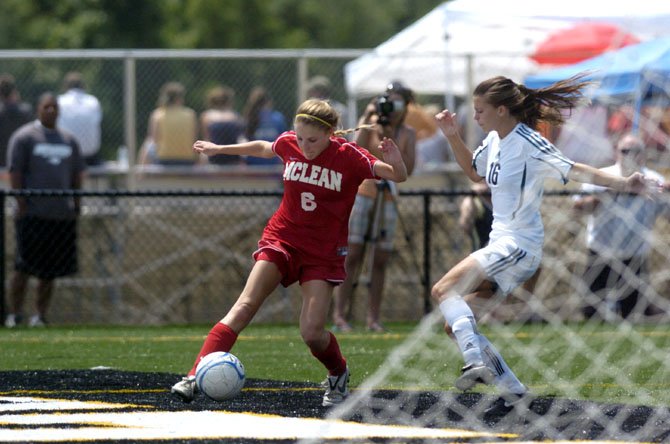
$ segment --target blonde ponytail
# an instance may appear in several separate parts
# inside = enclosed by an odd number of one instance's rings
[[[332,131],[334,136],[342,136],[363,129],[372,129],[376,125],[361,125],[355,128],[343,129],[337,129],[340,119],[336,110],[332,107],[328,101],[317,99],[308,99],[299,106],[296,112],[295,118],[295,122],[300,122],[321,127],[325,130]]]

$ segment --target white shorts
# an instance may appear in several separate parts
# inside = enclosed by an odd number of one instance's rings
[[[506,295],[521,285],[533,275],[539,266],[541,258],[534,256],[519,248],[515,240],[510,237],[504,237],[490,243],[485,247],[470,254],[483,268],[489,280],[495,282],[498,287],[501,294]]]
[[[357,195],[355,201],[349,221],[349,243],[356,244],[363,244],[366,239],[371,239],[373,235],[371,232],[374,224],[373,216],[376,199],[361,195]],[[379,220],[378,236],[375,240],[376,242],[375,246],[381,250],[390,251],[393,249],[393,242],[395,234],[397,221],[397,212],[393,201],[383,200],[383,211]]]

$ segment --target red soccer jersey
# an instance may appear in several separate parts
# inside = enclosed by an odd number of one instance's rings
[[[348,241],[348,222],[359,184],[365,179],[374,178],[373,166],[377,159],[365,149],[340,137],[331,137],[331,144],[318,156],[312,160],[307,160],[298,146],[295,132],[287,131],[278,137],[272,146],[273,150],[284,162],[283,182],[284,186],[284,194],[279,208],[270,219],[263,233],[263,238],[281,240],[299,251],[311,255],[327,258],[344,255]]]

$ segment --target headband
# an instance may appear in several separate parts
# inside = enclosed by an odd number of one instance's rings
[[[302,113],[298,114],[297,113],[296,117],[305,117],[318,121],[322,123],[330,128],[332,128],[332,124],[328,123],[328,122],[318,117],[309,114],[305,114]]]

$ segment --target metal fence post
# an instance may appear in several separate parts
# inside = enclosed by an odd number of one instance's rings
[[[298,87],[296,88],[297,96],[297,103],[299,104],[303,102],[307,97],[308,68],[308,61],[307,56],[303,55],[297,58],[297,83]]]
[[[4,322],[6,314],[5,297],[6,299],[6,280],[5,260],[6,254],[5,247],[6,249],[5,236],[5,207],[6,195],[3,191],[0,195],[0,252],[2,259],[0,262],[0,277],[2,284],[0,288],[0,319]]]
[[[131,56],[124,57],[124,99],[123,103],[124,109],[124,143],[128,150],[128,166],[126,187],[131,190],[135,189],[136,184],[135,171],[134,167],[138,160],[139,148],[137,143],[136,120],[136,60]]]
[[[424,274],[423,278],[424,286],[424,314],[427,314],[431,312],[431,303],[430,299],[431,283],[431,278],[430,274],[431,266],[431,215],[430,209],[431,203],[431,197],[430,193],[424,193],[423,196],[424,215],[423,213],[424,223]]]

